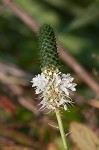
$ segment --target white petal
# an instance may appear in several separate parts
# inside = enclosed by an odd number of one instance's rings
[[[71,82],[75,79],[71,77],[70,82]]]
[[[76,88],[75,87],[71,87],[72,92],[73,91],[76,91]]]
[[[35,92],[36,92],[36,94],[42,93],[41,92],[41,90],[37,88]]]
[[[69,93],[67,89],[63,87],[61,87],[61,89],[64,93],[65,91],[65,94],[69,96]]]
[[[67,106],[65,104],[64,106],[64,110],[66,111],[67,110]]]
[[[63,98],[61,98],[60,102],[59,100],[59,105],[61,105],[65,102]]]
[[[72,83],[69,83],[67,86],[67,88],[71,87],[72,85]]]

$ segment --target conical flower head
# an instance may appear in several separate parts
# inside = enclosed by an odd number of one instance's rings
[[[40,28],[39,39],[39,47],[40,51],[41,67],[42,73],[33,78],[31,82],[34,84],[31,86],[36,88],[36,94],[40,94],[40,98],[41,100],[40,104],[41,106],[42,104],[41,109],[47,108],[51,110],[59,109],[60,108],[64,108],[64,110],[67,110],[67,103],[72,104],[71,97],[70,99],[70,94],[72,91],[76,91],[76,87],[75,89],[76,84],[74,83],[73,82],[74,78],[72,78],[70,74],[64,74],[59,71],[59,62],[57,49],[55,37],[53,29],[49,26],[49,25],[45,24]]]

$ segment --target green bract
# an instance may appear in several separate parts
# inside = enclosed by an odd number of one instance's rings
[[[51,70],[55,70],[59,68],[59,62],[57,49],[55,35],[53,30],[51,26],[47,24],[45,24],[41,26],[39,34],[39,48],[40,52],[41,66],[42,71],[51,69]]]

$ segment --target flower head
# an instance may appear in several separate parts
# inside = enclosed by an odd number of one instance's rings
[[[62,74],[60,71],[59,73],[53,72],[49,72],[49,75],[47,75],[43,73],[40,74],[33,78],[31,82],[34,84],[31,86],[36,88],[36,94],[40,94],[41,102],[38,104],[42,105],[40,109],[47,108],[51,110],[56,110],[54,109],[63,107],[65,111],[66,109],[67,111],[67,106],[68,102],[70,105],[72,102],[71,97],[70,99],[70,94],[72,91],[76,91],[76,87],[75,89],[76,84],[72,82],[75,79],[71,77],[70,74]]]
[[[49,25],[45,24],[40,28],[39,37],[39,47],[40,51],[41,67],[42,73],[33,78],[31,82],[33,83],[32,87],[35,87],[36,91],[36,94],[40,94],[41,103],[40,101],[39,105],[42,105],[41,108],[42,109],[47,108],[51,110],[55,110],[55,109],[63,107],[65,111],[66,109],[67,111],[67,103],[72,104],[72,101],[70,97],[70,93],[73,91],[76,91],[76,87],[75,89],[76,84],[74,83],[73,82],[74,78],[72,78],[70,74],[62,74],[59,70],[60,67],[59,62],[57,49],[55,37],[53,29],[49,26]]]

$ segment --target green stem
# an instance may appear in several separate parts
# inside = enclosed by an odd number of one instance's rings
[[[56,115],[59,127],[61,135],[62,140],[62,142],[63,140],[64,150],[69,150],[67,144],[66,137],[64,131],[63,125],[60,113],[58,109],[56,109]]]

